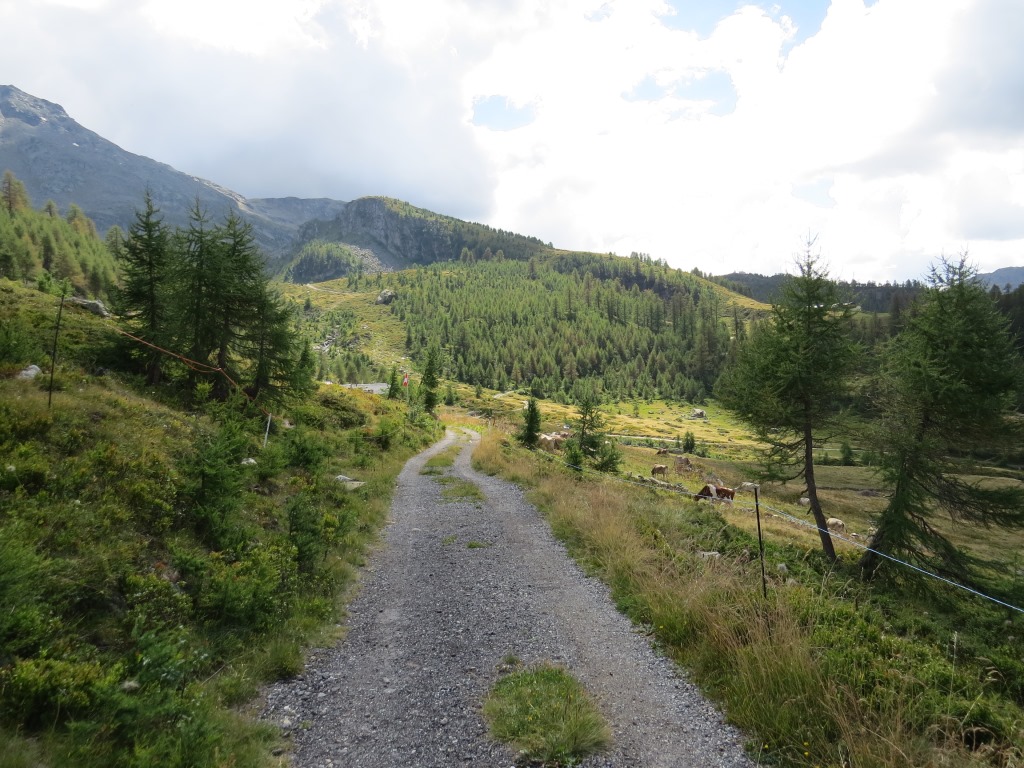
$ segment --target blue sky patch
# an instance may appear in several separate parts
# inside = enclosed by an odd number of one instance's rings
[[[721,70],[715,70],[704,73],[700,76],[686,81],[672,83],[666,86],[659,85],[653,76],[649,76],[636,85],[632,90],[622,96],[628,101],[657,101],[668,96],[689,101],[713,102],[711,108],[707,110],[710,114],[722,116],[734,112],[737,101],[737,95],[729,74]]]
[[[796,198],[823,208],[833,208],[836,204],[835,199],[831,197],[829,193],[834,182],[834,177],[828,176],[806,184],[793,184],[792,193]]]
[[[521,107],[516,107],[504,96],[492,95],[485,97],[480,97],[474,100],[474,108],[472,122],[475,125],[497,131],[508,131],[524,127],[532,123],[535,117],[535,112],[532,104]]]
[[[711,101],[714,105],[710,108],[709,113],[720,116],[728,114],[734,111],[737,103],[737,95],[730,76],[725,71],[715,70],[706,73],[701,77],[690,81],[677,87],[673,94],[679,98],[696,101]]]
[[[792,45],[797,45],[818,32],[830,5],[830,0],[781,0],[777,2],[761,0],[667,0],[667,4],[675,10],[675,14],[662,17],[663,24],[669,28],[696,32],[702,38],[709,37],[718,23],[744,6],[753,5],[761,8],[773,18],[788,16],[798,28]],[[868,0],[865,5],[871,5],[878,0]]]

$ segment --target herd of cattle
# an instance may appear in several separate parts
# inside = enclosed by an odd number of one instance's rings
[[[737,492],[753,493],[759,489],[759,485],[752,482],[744,482],[736,488],[730,488],[722,485],[720,481],[706,482],[701,490],[694,495],[697,500],[733,502]],[[670,465],[658,463],[652,466],[650,478],[630,475],[631,481],[649,484],[659,487],[669,488],[676,487],[682,489],[682,486],[672,486],[667,480]],[[561,449],[565,441],[572,436],[570,431],[563,430],[539,435],[538,444],[540,448],[550,453],[555,453]],[[675,456],[674,470],[677,474],[686,471],[693,471],[695,468],[690,458],[685,456]],[[837,518],[828,518],[827,523],[828,530],[833,533],[846,534],[845,522]],[[665,456],[671,455],[670,448],[664,447],[656,449],[656,455]],[[810,506],[810,500],[806,497],[801,497],[798,503],[802,506]],[[704,417],[704,412],[695,408],[694,418]],[[857,539],[859,534],[850,534]]]

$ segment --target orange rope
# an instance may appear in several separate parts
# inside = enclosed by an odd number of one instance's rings
[[[223,368],[196,361],[147,341],[124,330],[111,321],[110,327],[116,332],[137,342],[153,349],[163,354],[177,359],[183,363],[189,368],[199,373],[220,373],[235,389],[239,391],[255,404],[254,398],[247,393]],[[258,404],[257,406],[265,416],[271,417],[271,413]]]

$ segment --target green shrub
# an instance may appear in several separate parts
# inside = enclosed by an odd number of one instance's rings
[[[288,466],[304,469],[310,472],[316,472],[321,468],[331,454],[330,447],[319,433],[301,426],[296,426],[289,434],[285,449]]]
[[[236,559],[214,551],[205,561],[205,567],[199,575],[200,585],[191,584],[197,609],[209,624],[244,632],[261,632],[278,625],[288,614],[297,579],[297,568],[293,548],[274,544],[254,547]]]
[[[308,493],[301,492],[292,496],[287,505],[288,532],[289,540],[296,551],[296,562],[299,573],[307,576],[314,573],[327,552],[328,542],[325,537],[324,515],[313,501]]]
[[[118,669],[105,670],[99,662],[67,660],[47,658],[18,659],[11,667],[0,670],[0,718],[11,724],[22,724],[33,729],[65,721],[80,715],[87,715],[97,701],[103,688],[111,686],[116,679]]]
[[[568,439],[563,445],[563,458],[566,463],[578,471],[582,471],[585,458],[583,450],[578,441],[574,439]]]
[[[42,359],[44,353],[36,342],[26,322],[19,315],[5,320],[0,325],[0,364],[7,363],[18,365],[37,363]]]

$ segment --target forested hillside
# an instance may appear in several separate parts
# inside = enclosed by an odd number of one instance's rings
[[[11,172],[6,172],[0,185],[0,276],[15,280],[40,281],[44,282],[68,280],[77,294],[106,298],[116,281],[116,269],[113,256],[98,235],[93,223],[77,205],[71,205],[63,216],[53,201],[48,201],[41,210],[35,210],[23,184]]]
[[[498,258],[480,259],[469,253],[457,264],[436,265],[387,277],[385,283],[394,286],[397,296],[391,310],[406,324],[406,348],[417,358],[434,342],[448,353],[448,374],[461,381],[501,390],[527,385],[537,396],[566,399],[578,383],[588,383],[617,399],[662,397],[700,402],[710,391],[729,350],[730,335],[743,332],[750,310],[726,305],[718,288],[699,278],[637,256],[630,259],[579,253],[561,253],[524,262]]]

